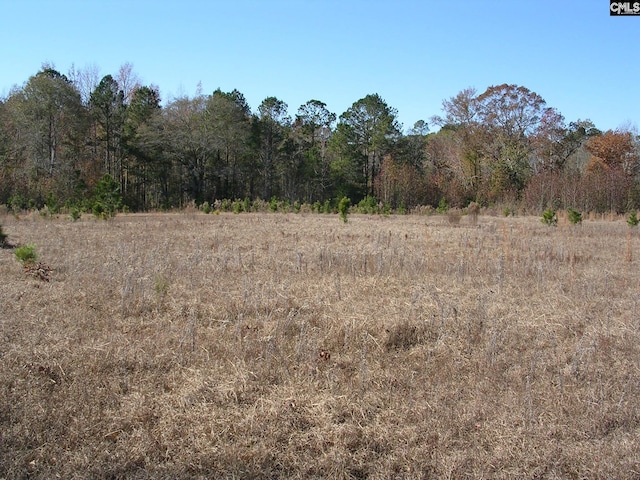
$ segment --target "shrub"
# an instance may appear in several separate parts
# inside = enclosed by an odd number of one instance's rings
[[[232,211],[233,206],[233,202],[229,199],[224,199],[220,201],[220,203],[219,210],[223,212],[228,212]]]
[[[341,220],[346,223],[347,221],[347,216],[348,214],[351,201],[348,197],[342,197],[339,201],[338,206],[338,210]]]
[[[269,210],[272,212],[276,212],[278,209],[278,202],[277,197],[273,196],[269,202]]]
[[[206,214],[210,214],[212,212],[212,208],[209,202],[205,201],[202,205],[202,212]]]
[[[98,183],[95,188],[93,210],[94,215],[97,217],[106,219],[114,217],[117,211],[122,205],[122,198],[118,184],[111,175],[105,174]]]
[[[16,214],[24,210],[28,209],[29,205],[29,201],[21,195],[16,194],[8,198],[7,204],[12,213]]]
[[[15,255],[18,260],[24,265],[35,263],[37,259],[37,254],[35,250],[36,248],[35,244],[26,244],[15,249]]]
[[[100,203],[95,203],[92,208],[92,211],[94,215],[98,218],[107,218],[107,217],[104,210],[104,206]]]
[[[378,204],[375,198],[368,195],[360,201],[357,206],[357,212],[365,214],[374,214],[378,213]]]
[[[568,218],[571,224],[581,224],[582,222],[582,213],[578,211],[571,208],[567,209],[568,214]]]
[[[631,227],[633,227],[637,226],[640,222],[637,215],[637,211],[636,210],[632,210],[629,214],[627,218],[627,224]]]
[[[234,214],[238,214],[244,211],[244,202],[240,200],[237,199],[233,201],[232,206],[232,210]]]
[[[447,213],[450,207],[446,199],[442,197],[436,210],[437,214],[442,214]]]
[[[550,208],[549,208],[543,212],[541,221],[546,225],[551,226],[557,226],[557,222],[558,220],[556,211]]]
[[[60,211],[60,206],[58,201],[54,194],[50,192],[47,196],[45,201],[45,205],[47,209],[49,214],[53,215],[57,215]]]
[[[80,219],[82,214],[81,210],[76,206],[72,206],[69,211],[71,220],[75,222],[76,221]]]

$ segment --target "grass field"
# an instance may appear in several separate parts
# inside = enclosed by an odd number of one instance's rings
[[[25,271],[10,248],[0,249],[0,478],[119,478],[154,479],[211,478],[640,478],[640,232],[627,226],[623,218],[590,219],[575,227],[561,217],[558,228],[544,226],[537,217],[480,217],[476,227],[464,216],[459,224],[441,216],[350,216],[346,224],[335,215],[269,214],[122,214],[111,220],[3,216],[0,222],[12,246],[35,243],[43,274]]]

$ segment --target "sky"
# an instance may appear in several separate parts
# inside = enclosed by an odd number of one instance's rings
[[[379,94],[389,106],[395,108],[406,132],[418,121],[442,114],[442,103],[470,86],[480,93],[491,85],[517,84],[537,93],[569,122],[590,119],[598,129],[637,128],[640,121],[640,16],[610,17],[608,1],[601,0],[299,0],[0,0],[0,98],[6,97],[14,86],[20,87],[46,63],[67,75],[72,67],[78,70],[98,69],[101,76],[116,73],[127,62],[144,85],[158,85],[164,103],[180,96],[195,96],[200,85],[202,93],[239,89],[254,112],[265,98],[273,96],[287,103],[292,117],[307,100],[319,100],[339,116],[355,102],[369,94]]]

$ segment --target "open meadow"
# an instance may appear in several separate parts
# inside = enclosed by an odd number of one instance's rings
[[[216,478],[410,478],[640,478],[640,230],[630,228],[623,218],[586,218],[582,225],[572,225],[562,216],[556,229],[542,224],[539,217],[480,216],[475,226],[469,216],[452,223],[444,216],[349,216],[344,224],[337,215],[262,213],[208,215],[187,213],[118,215],[113,220],[44,218],[36,214],[0,217],[0,222],[11,246],[35,243],[42,269],[26,272],[11,248],[0,248],[0,478],[112,478],[159,479]]]

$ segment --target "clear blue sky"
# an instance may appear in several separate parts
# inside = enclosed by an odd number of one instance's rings
[[[640,124],[640,17],[610,17],[607,0],[460,0],[456,1],[412,0],[35,0],[0,0],[0,95],[6,96],[13,85],[21,85],[47,61],[66,74],[73,63],[78,70],[95,64],[103,75],[116,75],[120,66],[129,61],[144,84],[159,85],[163,101],[178,95],[194,96],[199,81],[205,94],[217,89],[242,91],[254,112],[265,97],[275,96],[287,103],[293,117],[299,106],[312,99],[322,100],[338,116],[366,94],[377,93],[396,110],[406,130],[416,121],[440,114],[442,101],[471,86],[482,92],[489,86],[507,83],[522,85],[542,96],[549,106],[557,108],[568,121],[590,118],[601,130]]]

